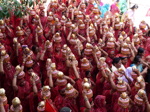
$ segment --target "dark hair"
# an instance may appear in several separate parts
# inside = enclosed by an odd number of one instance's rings
[[[118,57],[122,60],[123,60],[129,57]]]
[[[132,6],[131,9],[138,9],[138,5],[136,4]]]
[[[113,59],[112,63],[113,65],[119,63],[119,62],[121,59],[117,57]]]
[[[90,71],[89,70],[85,72],[86,77],[88,77],[90,75]]]
[[[138,51],[137,55],[143,53],[144,53],[144,48],[139,47],[138,50]]]
[[[146,36],[150,36],[150,29],[146,34]]]
[[[60,109],[59,112],[70,112],[72,110],[68,107],[64,107]]]
[[[136,55],[133,61],[133,64],[136,64],[140,62],[141,57],[137,55],[137,57]]]
[[[35,51],[37,47],[38,46],[33,45],[32,47],[32,51]]]

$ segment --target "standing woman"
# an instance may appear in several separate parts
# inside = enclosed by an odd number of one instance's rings
[[[136,5],[133,5],[127,12],[126,11],[124,15],[128,15],[128,18],[132,20],[133,21],[135,21],[135,16],[134,18],[136,9],[138,9],[138,5],[134,4]]]

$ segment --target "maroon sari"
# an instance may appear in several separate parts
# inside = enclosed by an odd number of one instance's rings
[[[94,101],[94,106],[91,110],[91,112],[107,112],[105,105],[105,96],[101,95],[100,95],[96,96],[96,97]]]

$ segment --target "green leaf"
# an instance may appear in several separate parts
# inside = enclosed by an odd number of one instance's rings
[[[30,0],[29,5],[30,8],[33,4],[33,1],[31,0]]]

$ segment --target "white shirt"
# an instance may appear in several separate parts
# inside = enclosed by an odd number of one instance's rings
[[[118,70],[113,64],[111,69],[112,71],[113,72],[114,72]],[[121,77],[125,82],[129,83],[128,82],[128,81],[124,75]],[[124,66],[124,65],[121,64],[121,67],[124,71],[125,73],[126,69]],[[129,77],[128,75],[127,77]]]

